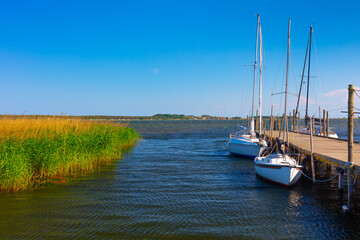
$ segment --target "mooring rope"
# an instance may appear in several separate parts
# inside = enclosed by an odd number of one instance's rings
[[[307,178],[313,181],[317,182],[321,182],[321,183],[330,181],[332,180],[340,174],[345,168],[342,168],[336,175],[328,179],[324,180],[319,180],[313,179],[305,174],[304,172],[300,170],[301,174],[302,174]]]

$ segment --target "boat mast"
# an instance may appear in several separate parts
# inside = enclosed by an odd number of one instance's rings
[[[254,113],[255,109],[254,100],[255,96],[256,78],[257,61],[258,49],[258,42],[259,28],[258,30],[259,24],[259,20],[260,18],[258,13],[257,16],[257,25],[256,42],[255,56],[254,71],[253,89],[252,103],[252,107],[251,122],[251,133],[253,133],[255,129],[254,128]]]
[[[305,68],[306,68],[307,56],[309,45],[309,38],[308,40],[306,50],[305,58],[303,67],[303,71],[302,71],[300,87],[298,96],[296,109],[295,114],[296,117],[299,111],[299,106],[300,100],[302,89],[303,82],[304,78]]]
[[[287,114],[287,105],[288,87],[288,83],[289,65],[289,61],[290,43],[290,33],[291,19],[289,19],[288,34],[288,39],[287,54],[287,58],[286,75],[286,80],[285,97],[285,102],[284,117],[284,121],[285,125],[284,126],[283,137],[283,141],[285,141],[286,133],[288,129]]]
[[[308,69],[307,90],[306,107],[305,121],[305,125],[306,127],[309,126],[309,122],[308,109],[309,91],[309,87],[310,73],[310,67],[311,51],[311,46],[312,30],[312,26],[310,26],[309,41],[309,46]]]
[[[261,135],[262,125],[262,36],[260,20],[259,14],[258,16],[259,42],[259,136]]]

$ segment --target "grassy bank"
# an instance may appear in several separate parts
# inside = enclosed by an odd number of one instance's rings
[[[124,149],[135,144],[139,136],[134,129],[129,128],[125,125],[106,123],[98,123],[74,119],[52,118],[41,119],[25,118],[18,119],[3,117],[0,120],[0,190],[15,191],[32,188],[38,183],[55,176],[63,176],[92,171],[101,163],[105,163],[120,157]]]

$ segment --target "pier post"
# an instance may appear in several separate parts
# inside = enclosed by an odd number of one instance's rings
[[[267,121],[268,120],[264,119],[262,125],[263,125],[262,130],[263,128],[263,134],[265,137],[266,133],[266,125]]]
[[[353,97],[354,93],[354,88],[352,84],[350,84],[348,88],[348,154],[347,175],[348,195],[348,202],[347,209],[343,207],[345,211],[349,210],[351,207],[351,197],[353,189],[352,183],[351,170],[351,165],[353,162],[354,153],[353,144],[353,119],[354,111],[353,113],[354,101]]]
[[[323,136],[327,136],[326,131],[327,127],[326,129],[326,111],[327,110],[323,109]]]
[[[326,163],[328,164],[326,164],[327,168],[327,171],[331,172],[332,168],[331,164]]]
[[[319,105],[319,133],[321,134],[322,129],[321,131],[322,128],[321,127],[321,109]],[[315,126],[315,123],[314,124]]]
[[[339,190],[343,190],[344,184],[344,173],[343,169],[342,171],[340,167],[337,167],[336,170],[339,171],[341,170],[340,174],[339,175],[339,179],[338,186]]]
[[[325,166],[324,173],[325,171],[324,175],[327,179],[331,178],[331,172],[332,168],[331,164],[327,163],[324,163],[324,168]]]
[[[296,127],[295,122],[296,117],[295,113],[295,109],[293,109],[293,128],[292,129],[294,133],[295,131],[295,125]]]
[[[315,175],[315,169],[313,153],[313,129],[314,121],[314,117],[310,119],[310,144],[311,156],[311,160],[312,176],[313,181],[314,183],[316,178]]]
[[[288,123],[289,123],[288,127],[288,131],[291,131],[292,129],[292,113],[290,110],[289,114]]]
[[[272,147],[272,138],[273,128],[274,120],[272,115],[270,119],[269,133],[270,145],[270,150]]]
[[[289,112],[289,116],[290,116],[288,120],[286,115],[285,117],[286,123],[285,127],[286,126],[285,132],[286,130],[286,136],[287,146],[289,146],[288,140],[289,142],[289,136],[288,134],[291,127],[291,126],[288,125],[291,124],[291,112]],[[290,124],[289,122],[290,120]]]
[[[329,135],[329,129],[330,131],[329,122],[329,113],[327,110],[327,118],[326,116],[327,120],[327,125],[326,123],[327,131],[327,138]]]
[[[319,177],[322,178],[324,177],[323,165],[322,162],[319,161],[318,163],[319,173]]]
[[[266,126],[268,121],[266,118],[264,121],[264,136],[266,134],[266,130],[267,130]]]
[[[273,125],[272,128],[273,126],[273,131],[276,130],[276,121],[275,117],[272,117],[273,121]]]
[[[282,128],[283,124],[284,126],[285,113],[284,113],[282,118],[281,119],[281,123],[279,125],[279,138],[281,138]],[[285,139],[282,140],[285,141]]]
[[[300,132],[300,111],[298,114],[298,132]]]
[[[277,120],[277,130],[280,131],[282,130],[280,130],[281,128],[280,118],[278,115]],[[279,136],[280,136],[280,135],[279,134]]]

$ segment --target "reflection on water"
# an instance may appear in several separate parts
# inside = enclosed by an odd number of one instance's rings
[[[144,138],[124,159],[103,167],[95,175],[74,177],[65,184],[49,184],[31,192],[0,194],[0,239],[66,239],[70,238],[91,239],[269,239],[330,239],[353,239],[360,238],[360,208],[354,215],[344,215],[341,211],[344,197],[338,192],[336,180],[324,184],[314,185],[304,180],[290,190],[285,189],[263,182],[255,177],[253,161],[230,156],[225,149],[227,136],[237,122],[223,121],[164,121],[160,122],[133,122],[129,125],[140,131]]]

